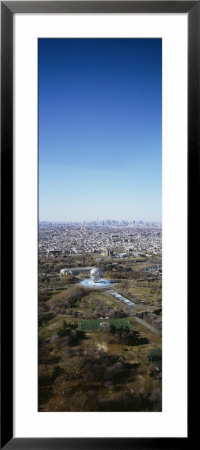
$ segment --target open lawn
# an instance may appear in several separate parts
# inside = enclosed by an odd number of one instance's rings
[[[129,329],[132,328],[132,324],[130,323],[128,319],[124,318],[120,319],[108,319],[88,320],[84,320],[79,322],[78,325],[79,330],[84,331],[95,331],[100,328],[100,323],[105,322],[107,322],[113,325],[117,328],[124,328],[128,327]]]

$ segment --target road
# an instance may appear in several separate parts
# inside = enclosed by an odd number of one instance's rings
[[[145,321],[143,319],[139,318],[138,317],[134,315],[134,320],[135,320],[140,323],[145,327],[147,328],[155,334],[159,335],[159,337],[161,333],[160,330],[157,330]]]

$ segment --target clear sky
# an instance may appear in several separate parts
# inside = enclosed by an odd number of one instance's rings
[[[39,219],[54,221],[83,221],[101,219],[161,221],[162,149],[162,39],[69,39],[39,39]]]

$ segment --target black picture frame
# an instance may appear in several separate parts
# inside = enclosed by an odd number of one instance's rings
[[[188,15],[188,287],[188,299],[192,298],[192,288],[198,273],[197,265],[192,265],[193,249],[197,247],[197,240],[193,228],[196,221],[197,196],[199,188],[200,114],[200,1],[151,1],[144,1],[1,1],[1,158],[1,278],[2,282],[1,291],[1,448],[10,449],[58,449],[106,450],[151,449],[173,449],[194,448],[194,429],[191,418],[192,406],[189,398],[188,415],[188,438],[114,438],[62,438],[13,438],[13,282],[13,215],[13,16],[17,13],[126,13],[184,13]],[[188,300],[188,325],[191,314],[192,303]],[[191,349],[192,342],[191,327],[189,327],[189,339],[188,343]],[[189,353],[188,366],[189,381],[191,380],[190,371],[190,355]],[[191,391],[191,382],[188,386],[188,395]]]

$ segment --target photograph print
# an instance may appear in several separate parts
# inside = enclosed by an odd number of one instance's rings
[[[162,38],[39,38],[38,43],[38,110],[39,212],[38,235],[38,411],[47,412],[162,412]]]

